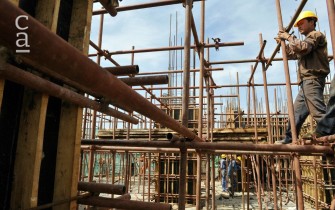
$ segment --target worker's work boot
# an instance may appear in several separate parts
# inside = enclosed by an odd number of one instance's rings
[[[276,141],[274,144],[288,144],[292,143],[292,139],[288,139],[284,138],[286,139]]]

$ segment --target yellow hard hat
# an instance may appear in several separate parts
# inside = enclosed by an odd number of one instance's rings
[[[238,155],[237,160],[241,161],[241,156],[239,156]]]
[[[318,18],[314,12],[310,11],[302,11],[296,20],[295,24],[294,22],[294,27],[297,27],[297,23],[301,20],[307,18],[315,18],[317,22]]]
[[[226,155],[225,154],[221,154],[221,158],[226,158]]]

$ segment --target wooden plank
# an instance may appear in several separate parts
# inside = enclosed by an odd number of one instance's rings
[[[35,18],[39,20],[42,24],[51,30],[51,31],[56,32],[57,27],[59,10],[60,6],[60,0],[44,0],[42,1],[38,1],[38,3],[36,7],[36,13]]]
[[[55,178],[54,193],[54,201],[68,198],[77,195],[77,190],[79,175],[79,169],[81,132],[83,110],[82,108],[63,101],[60,119],[59,138],[58,143]],[[68,42],[87,55],[88,53],[90,30],[93,6],[93,0],[86,1],[78,0],[74,0],[72,8],[72,17],[70,25],[70,30]],[[73,210],[77,209],[77,203],[74,201],[69,204],[58,205],[53,208],[55,210],[69,209]]]
[[[9,1],[16,5],[18,5],[20,0],[11,0]]]
[[[60,200],[72,197],[77,194],[77,187],[79,172],[80,148],[81,133],[82,113],[82,109],[76,106],[64,101],[62,104],[60,125],[59,130],[59,136],[57,154],[55,177],[54,194],[54,201]],[[76,209],[75,201],[71,205],[67,203],[62,205],[56,206],[52,209]]]
[[[45,123],[47,106],[48,106],[48,96],[37,92],[26,89],[24,95],[20,124],[17,149],[14,171],[14,177],[11,201],[11,209],[24,209],[37,206],[38,200],[38,188],[43,149],[43,143]],[[44,1],[38,1],[36,12],[36,19],[48,25],[45,25],[55,31],[55,25],[57,25],[59,7],[59,0],[46,0]]]
[[[83,52],[83,54],[88,55],[91,26],[92,17],[93,5],[93,0],[84,1],[78,0],[74,0],[73,3],[72,19],[71,22],[69,38],[69,43],[75,47],[79,50]]]
[[[42,157],[43,140],[46,112],[48,101],[48,96],[36,93],[30,90],[26,90],[23,101],[23,105],[20,122],[20,126],[14,171],[14,176],[11,201],[11,209],[24,209],[37,206],[38,186],[40,169]]]

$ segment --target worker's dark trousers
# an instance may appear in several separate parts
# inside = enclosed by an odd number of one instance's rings
[[[325,78],[317,78],[315,79],[311,79],[302,81],[300,85],[300,89],[294,103],[294,111],[295,123],[298,136],[300,131],[300,130],[305,120],[310,113],[314,119],[318,123],[324,115],[326,111],[326,107],[324,103],[323,97],[323,93],[325,84]],[[286,139],[292,139],[291,128],[290,122],[289,121],[288,126],[286,133]]]

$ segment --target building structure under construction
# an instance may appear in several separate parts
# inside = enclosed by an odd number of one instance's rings
[[[294,71],[290,74],[290,68],[295,68],[296,61],[281,55],[284,42],[274,43],[271,56],[265,57],[267,41],[263,39],[261,26],[257,39],[259,48],[251,59],[215,60],[215,52],[227,52],[236,47],[245,48],[243,40],[226,41],[226,37],[214,37],[206,32],[206,25],[215,14],[221,12],[205,7],[212,2],[222,4],[220,0],[169,0],[139,1],[134,4],[119,0],[0,0],[0,138],[2,142],[0,149],[0,208],[12,209],[168,209],[335,209],[334,135],[315,140],[293,139],[293,144],[280,145],[273,142],[284,138],[289,119],[293,119],[293,96],[298,87]],[[154,31],[165,35],[167,46],[155,46],[136,49],[131,39],[119,43],[111,38],[110,32],[119,36],[131,35],[134,40],[142,33],[154,37],[157,33],[143,33],[150,28],[145,20],[141,23],[147,27],[128,26],[126,21],[116,18],[122,14],[131,14],[128,18],[139,19],[145,10],[149,18],[159,22],[161,16],[168,20],[167,31]],[[323,26],[328,31],[329,59],[331,73],[327,80],[324,95],[325,103],[329,97],[329,86],[334,69],[335,35],[335,11],[334,0],[324,0],[328,25]],[[277,20],[277,30],[272,32],[274,37],[279,30],[291,31],[294,23],[308,1],[289,3],[296,6],[288,24],[284,25],[280,0],[274,0],[272,4]],[[222,192],[220,164],[221,156],[232,162],[236,161],[238,168],[229,180],[228,192]],[[222,66],[249,64],[246,83],[240,82],[240,69],[228,78],[221,78]],[[268,69],[275,68],[275,63],[282,63],[282,82],[267,82]],[[300,136],[314,130],[316,123],[310,116],[304,124]],[[167,12],[168,16],[150,14],[157,7]],[[150,67],[147,63],[164,70],[142,70]],[[116,49],[123,44],[131,45],[131,49]],[[231,208],[229,199],[235,199],[236,203]],[[175,13],[176,7],[183,12]],[[185,29],[180,32],[180,25]]]

